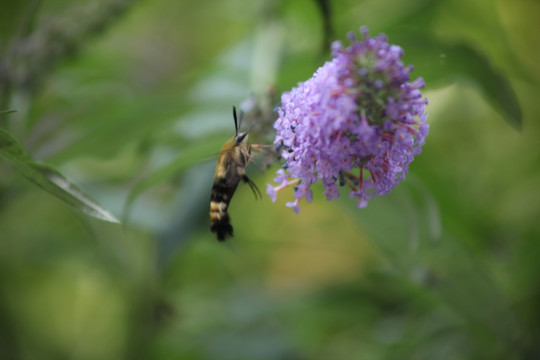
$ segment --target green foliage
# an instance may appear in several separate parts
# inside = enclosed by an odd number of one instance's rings
[[[327,1],[323,0],[267,1],[238,0],[194,2],[102,0],[96,1],[3,2],[0,7],[0,353],[8,359],[416,359],[539,359],[539,278],[540,150],[538,146],[540,103],[537,5],[531,2],[444,0]],[[426,145],[411,166],[407,179],[389,194],[359,211],[347,196],[327,203],[320,187],[298,216],[285,206],[286,193],[273,205],[267,196],[256,202],[247,186],[241,183],[229,208],[236,238],[219,245],[208,229],[208,205],[216,158],[222,144],[234,133],[231,105],[245,109],[245,129],[253,123],[251,143],[272,142],[272,124],[280,94],[306,79],[329,58],[329,43],[366,24],[372,35],[382,32],[405,50],[404,61],[415,66],[412,76],[426,79],[430,130]],[[271,182],[278,164],[267,169],[261,155],[248,173],[261,188]],[[112,213],[127,219],[121,228]]]
[[[35,162],[32,158],[8,132],[0,128],[0,156],[10,161],[24,177],[39,187],[55,196],[59,199],[88,215],[105,221],[114,222],[119,222],[116,218],[93,200],[78,187],[59,172],[53,168],[45,164]]]
[[[423,33],[401,32],[391,38],[399,44],[404,43],[409,45],[406,50],[407,54],[407,60],[414,64],[418,74],[422,74],[427,83],[431,87],[445,86],[455,81],[460,81],[472,82],[478,86],[482,94],[491,105],[500,112],[508,123],[519,131],[522,127],[522,111],[515,93],[509,81],[496,69],[492,65],[487,57],[469,45],[461,43],[455,44],[444,42]]]

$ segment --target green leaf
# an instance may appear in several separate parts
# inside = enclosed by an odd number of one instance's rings
[[[412,77],[421,76],[425,79],[427,87],[447,85],[457,80],[473,81],[490,104],[503,115],[507,123],[519,131],[522,127],[522,111],[514,90],[510,82],[499,69],[495,68],[486,56],[467,44],[461,43],[448,43],[415,31],[389,33],[390,42],[398,44],[405,49],[405,62],[413,64],[415,68]]]
[[[510,334],[514,331],[519,331],[519,326],[513,314],[506,310],[510,306],[503,293],[472,249],[466,246],[456,237],[441,226],[440,219],[434,220],[439,217],[436,201],[422,183],[416,179],[412,187],[401,184],[389,194],[383,197],[371,199],[367,208],[359,210],[354,207],[355,203],[347,199],[343,202],[371,236],[373,245],[384,255],[394,269],[394,273],[429,290],[443,306],[449,306],[456,314],[470,325],[485,332],[495,339],[503,339],[508,349],[514,346]]]
[[[0,110],[0,115],[4,115],[16,112],[18,110],[2,110],[1,112]]]
[[[6,131],[0,128],[0,156],[10,161],[19,171],[25,177],[39,187],[86,214],[101,220],[115,223],[119,222],[112,214],[103,208],[86,194],[76,185],[55,169],[48,165],[36,162],[29,153],[25,151],[21,145]]]
[[[332,23],[332,10],[331,5],[329,0],[315,0],[322,18],[322,24],[324,36],[324,39],[322,44],[322,48],[323,52],[327,51],[330,47],[331,43],[333,40],[334,33]]]

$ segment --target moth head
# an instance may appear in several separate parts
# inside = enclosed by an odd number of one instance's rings
[[[234,139],[236,143],[239,144],[245,140],[246,138],[247,140],[248,133],[246,132],[242,132],[244,133],[237,134]]]

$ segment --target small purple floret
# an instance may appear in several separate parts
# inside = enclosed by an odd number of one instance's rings
[[[300,208],[298,204],[299,203],[299,199],[297,199],[293,202],[288,202],[287,201],[286,206],[292,208],[295,213],[298,214],[300,212]]]
[[[269,196],[270,197],[272,202],[275,202],[277,198],[277,194],[275,189],[272,185],[268,184],[267,185],[266,192]]]

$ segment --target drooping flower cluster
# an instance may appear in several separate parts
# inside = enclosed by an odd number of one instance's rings
[[[429,129],[424,108],[427,101],[419,91],[425,86],[422,78],[409,82],[412,66],[405,67],[401,61],[403,50],[398,46],[389,44],[384,34],[370,38],[366,27],[361,29],[364,41],[358,41],[353,33],[349,34],[351,45],[345,48],[339,41],[332,45],[333,59],[318,69],[311,79],[299,84],[289,92],[282,95],[282,103],[278,110],[279,117],[273,126],[277,132],[274,144],[282,149],[281,153],[285,161],[284,169],[280,169],[275,180],[279,186],[267,185],[267,192],[275,202],[277,191],[289,186],[295,185],[294,200],[286,205],[298,212],[301,198],[311,202],[312,196],[311,185],[320,180],[325,188],[326,199],[330,200],[339,196],[338,185],[351,188],[350,197],[358,199],[358,207],[365,207],[370,198],[387,193],[403,180],[415,155],[419,154]]]

